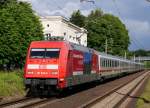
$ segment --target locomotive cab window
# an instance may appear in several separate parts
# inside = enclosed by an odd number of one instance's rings
[[[30,52],[30,57],[33,58],[59,58],[60,49],[56,49],[44,48],[32,48]]]
[[[46,55],[45,53],[45,58],[59,58],[60,49],[46,49],[46,53],[45,51]]]

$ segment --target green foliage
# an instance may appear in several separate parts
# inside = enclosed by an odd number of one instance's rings
[[[136,57],[141,56],[150,56],[150,51],[142,50],[144,49],[138,49],[140,50],[132,51],[133,55],[138,56]]]
[[[103,11],[98,9],[94,10],[93,9],[89,15],[88,14],[88,19],[92,19],[91,20],[95,18],[102,17],[103,15]]]
[[[15,0],[5,0],[9,2],[4,2],[3,5],[0,5],[3,8],[0,8],[0,47],[0,69],[4,69],[4,67],[8,69],[9,69],[12,67],[16,68],[20,68],[23,67],[23,66],[25,59],[27,48],[30,42],[34,40],[41,40],[43,37],[42,26],[40,22],[38,17],[36,16],[31,8],[30,4],[22,2],[18,2]]]
[[[2,8],[6,6],[7,6],[7,4],[14,2],[16,2],[16,0],[0,0],[0,7]]]
[[[109,14],[104,14],[101,10],[97,9],[93,11],[85,18],[85,21],[81,21],[85,23],[85,27],[88,31],[88,46],[97,50],[103,52],[105,51],[106,43],[106,39],[107,41],[107,52],[112,54],[117,55],[123,56],[125,52],[128,52],[128,47],[130,43],[130,41],[129,37],[128,32],[125,26],[119,19],[119,18]],[[79,13],[79,11],[73,13],[71,19],[78,21],[78,17],[77,13]],[[74,23],[74,21],[70,20],[73,23],[78,25],[78,23]],[[81,13],[80,14],[80,16],[83,16]]]
[[[81,10],[78,10],[74,12],[73,13],[71,16],[70,21],[74,24],[80,27],[84,27],[85,23],[84,20],[85,22],[85,16],[82,15],[80,11]]]
[[[144,61],[144,64],[145,68],[150,69],[150,61]]]
[[[20,70],[12,72],[10,72],[6,71],[8,72],[2,71],[4,72],[0,72],[0,96],[12,96],[19,95],[23,95],[25,94],[23,81],[23,77],[19,76],[24,72]]]

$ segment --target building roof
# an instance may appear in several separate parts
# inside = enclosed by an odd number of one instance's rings
[[[61,16],[44,16],[46,17],[41,17],[41,20],[56,21],[58,20],[59,22],[59,20],[65,23],[66,23],[71,27],[79,31],[83,32],[88,33],[86,29],[85,28],[81,28],[74,24],[69,21],[70,20],[65,17]]]

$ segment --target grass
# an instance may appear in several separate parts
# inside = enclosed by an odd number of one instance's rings
[[[21,70],[16,70],[18,71],[8,72],[0,71],[0,97],[14,96],[17,95],[23,95],[24,93],[23,77],[23,71]]]
[[[149,78],[148,82],[144,90],[144,91],[140,97],[144,98],[142,99],[142,100],[141,99],[138,99],[137,104],[136,104],[136,108],[150,108],[150,78]],[[145,99],[143,100],[143,99]],[[145,101],[144,101],[145,100]]]
[[[150,70],[150,61],[146,61],[144,62],[145,68],[149,68]]]

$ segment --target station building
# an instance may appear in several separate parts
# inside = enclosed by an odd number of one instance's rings
[[[64,40],[65,40],[78,44],[85,46],[87,46],[87,30],[83,28],[81,28],[71,23],[67,18],[60,16],[44,16],[46,17],[41,17],[41,19],[40,19],[44,29],[44,36],[45,40],[49,40],[53,37],[59,37],[63,39]]]

